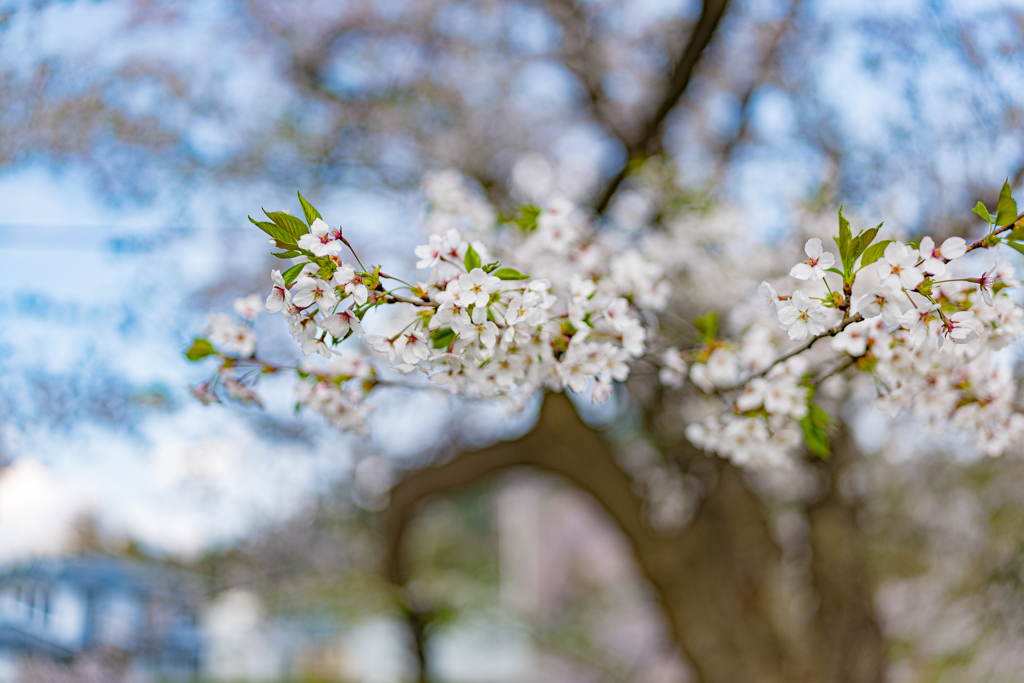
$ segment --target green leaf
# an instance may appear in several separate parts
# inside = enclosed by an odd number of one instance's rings
[[[481,258],[480,257],[471,244],[468,247],[464,257],[464,262],[467,272],[471,271],[475,268],[480,268],[482,263]]]
[[[717,337],[717,325],[718,313],[713,310],[703,316],[696,319],[694,323],[700,334],[703,341],[707,344],[714,342]]]
[[[800,422],[806,444],[811,453],[823,459],[829,457],[830,452],[828,432],[830,428],[829,416],[821,407],[808,401],[808,413]]]
[[[835,240],[840,254],[840,258],[843,264],[843,269],[844,273],[851,273],[854,258],[851,249],[852,234],[849,222],[842,214],[842,207],[840,207],[838,212],[839,220],[839,235]]]
[[[1014,230],[1005,236],[1006,240],[1020,241],[1024,241],[1024,225]]]
[[[1017,242],[1006,241],[1005,244],[1006,244],[1020,253],[1024,256],[1024,244]]]
[[[838,269],[834,267],[833,267],[826,269],[826,271],[835,273],[841,276],[844,276],[844,273]]]
[[[978,201],[973,211],[975,213],[988,223],[992,223],[993,217],[989,213],[985,204],[980,201]]]
[[[851,252],[851,267],[870,245],[872,243],[883,224],[881,222],[878,226],[862,231],[853,241]]]
[[[301,271],[306,266],[305,262],[300,264],[297,264],[286,270],[282,275],[282,277],[286,285],[289,285],[295,281]]]
[[[529,279],[529,276],[518,271],[512,268],[505,267],[498,270],[493,273],[492,274],[502,280],[524,280]]]
[[[280,252],[272,252],[272,255],[278,258],[283,259],[289,259],[298,257],[303,255],[302,251],[296,250],[288,250]]]
[[[879,260],[883,256],[886,246],[894,240],[883,240],[868,247],[864,252],[861,258],[861,269]]]
[[[193,338],[191,346],[185,352],[185,357],[190,361],[195,362],[217,353],[211,342],[203,338]]]
[[[255,225],[277,241],[279,247],[284,248],[284,245],[290,245],[295,246],[296,240],[291,234],[284,230],[274,223],[263,221],[256,221],[250,215],[249,220]]]
[[[320,213],[298,192],[298,198],[302,207],[305,218],[310,227],[316,219],[322,219]]]
[[[521,228],[525,232],[530,232],[536,229],[537,225],[537,220],[542,210],[534,205],[525,205],[519,208],[519,216],[515,218],[513,222]]]
[[[430,337],[433,343],[433,348],[439,349],[448,347],[454,339],[456,335],[454,331],[449,327],[441,328],[431,333]]]
[[[264,212],[273,222],[284,230],[291,236],[291,241],[297,242],[300,237],[309,232],[309,228],[301,220],[296,217],[284,212],[268,212]]]
[[[1016,221],[1018,214],[1016,202],[1012,197],[1010,183],[1006,180],[1001,190],[997,208],[996,225],[1000,227],[1010,225]]]

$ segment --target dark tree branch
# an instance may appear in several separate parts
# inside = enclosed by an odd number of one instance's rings
[[[593,37],[587,24],[587,18],[584,10],[576,0],[551,0],[547,8],[560,23],[563,33],[562,58],[565,65],[578,79],[586,91],[593,116],[624,145],[629,146],[629,141],[623,121],[615,112],[604,91],[603,80],[605,75],[604,60],[601,47]]]
[[[787,15],[774,32],[760,64],[757,75],[745,90],[740,101],[739,115],[740,123],[735,132],[722,147],[716,160],[715,167],[711,175],[710,187],[718,184],[730,162],[737,146],[748,137],[751,108],[754,93],[762,86],[771,79],[780,45],[784,36],[792,30],[802,4],[802,0],[793,0]]]
[[[443,464],[412,471],[393,490],[386,520],[386,573],[392,582],[402,587],[411,575],[402,553],[404,531],[423,503],[436,496],[449,495],[515,466],[534,466],[563,476],[592,495],[608,512],[631,542],[640,570],[655,589],[676,638],[703,683],[743,681],[754,683],[879,683],[869,675],[875,668],[858,664],[854,668],[867,674],[851,677],[834,669],[838,651],[851,650],[868,662],[881,661],[882,647],[870,622],[856,618],[857,628],[845,628],[844,604],[870,604],[870,595],[863,580],[848,586],[832,584],[822,591],[831,636],[792,622],[777,610],[781,588],[781,551],[770,533],[762,503],[747,485],[741,472],[723,459],[704,456],[688,445],[678,446],[685,461],[703,459],[710,473],[702,501],[689,525],[674,535],[661,535],[644,522],[644,502],[629,476],[616,464],[612,449],[601,435],[583,424],[565,395],[548,395],[536,428],[517,441],[498,443],[478,451],[462,452]],[[862,576],[844,555],[824,551],[824,571],[842,571],[844,577]],[[857,529],[846,524],[844,520],[845,539],[858,542]],[[847,591],[841,597],[829,588]]]
[[[868,574],[864,534],[857,520],[859,504],[843,496],[840,487],[840,478],[846,474],[852,462],[860,457],[848,429],[844,428],[831,440],[833,447],[830,459],[817,463],[826,483],[822,497],[807,509],[812,554],[811,575],[819,600],[816,618],[825,646],[816,653],[818,669],[826,675],[826,680],[848,683],[876,683],[883,679],[884,647],[872,600],[874,592]]]
[[[599,196],[594,208],[599,215],[606,210],[619,187],[626,178],[632,161],[661,151],[662,128],[665,120],[678,103],[691,82],[694,71],[701,57],[716,32],[729,0],[705,0],[701,15],[691,34],[690,38],[674,67],[659,105],[639,128],[639,132],[627,146],[627,162]]]
[[[403,585],[408,577],[408,568],[402,565],[401,543],[406,526],[424,500],[458,491],[514,466],[537,466],[564,475],[594,495],[630,537],[643,543],[656,538],[654,532],[645,525],[642,516],[643,501],[633,492],[633,485],[627,474],[616,466],[608,445],[600,436],[581,422],[567,398],[560,393],[547,396],[538,425],[527,435],[514,442],[500,442],[479,451],[463,452],[443,464],[414,471],[392,489],[386,524],[387,554],[386,576],[397,585]]]

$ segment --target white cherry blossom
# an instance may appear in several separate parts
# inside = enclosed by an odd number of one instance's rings
[[[374,264],[356,267],[339,261],[340,233],[317,221],[304,242],[313,254],[290,287],[275,270],[266,309],[281,313],[296,341],[309,356],[296,389],[300,404],[325,416],[333,425],[365,433],[369,396],[380,373],[423,374],[422,381],[471,397],[499,397],[521,407],[540,390],[588,392],[593,401],[606,400],[635,367],[654,368],[689,441],[746,467],[784,467],[799,460],[811,386],[862,376],[878,406],[892,413],[909,412],[933,424],[964,430],[992,454],[1024,435],[1024,417],[1015,412],[1015,383],[998,351],[1024,333],[1024,314],[1004,289],[1017,285],[1012,268],[1003,263],[978,276],[967,261],[956,264],[957,276],[916,292],[924,277],[954,269],[947,262],[967,253],[966,241],[950,237],[939,248],[926,236],[917,251],[897,242],[887,245],[882,261],[851,276],[850,288],[828,288],[820,282],[836,260],[815,237],[804,244],[808,259],[790,270],[792,277],[811,282],[784,300],[769,282],[778,278],[778,254],[748,237],[734,216],[705,214],[655,234],[624,233],[613,226],[601,227],[566,200],[549,201],[532,233],[494,224],[497,213],[453,172],[429,177],[426,244],[416,247],[417,266],[431,271],[422,279],[396,285]],[[256,402],[254,369],[275,367],[256,358],[253,325],[223,316],[211,319],[209,339],[223,355],[214,378],[195,390],[202,401]],[[371,362],[356,351],[362,331],[359,316],[389,309],[379,320],[391,333],[366,337],[365,346],[376,354]],[[504,280],[465,263],[470,244],[483,262],[529,274],[525,280]],[[715,339],[692,339],[691,317],[718,310]],[[250,323],[258,308],[248,296],[234,310]],[[817,341],[829,325],[832,339],[795,348],[791,341]],[[774,318],[758,315],[757,304]],[[978,241],[971,249],[991,247]],[[664,310],[676,300],[681,308]]]
[[[869,338],[869,324],[866,322],[860,322],[849,325],[832,339],[831,345],[834,350],[856,357],[863,356],[867,351],[867,346]]]
[[[334,339],[339,340],[343,339],[350,331],[358,337],[364,336],[360,321],[351,309],[347,309],[328,316],[324,318],[320,325],[323,329],[329,333]]]
[[[320,311],[328,311],[338,304],[338,299],[332,286],[328,283],[318,278],[304,277],[299,278],[295,283],[291,291],[291,302],[302,309],[316,304]]]
[[[903,314],[902,303],[906,296],[889,284],[882,284],[866,293],[855,305],[854,309],[866,319],[880,315],[885,324],[891,327],[899,324]]]
[[[677,388],[681,387],[686,376],[687,372],[687,364],[682,354],[678,348],[673,347],[665,350],[662,354],[661,358],[663,365],[659,370],[659,381],[664,385]]]
[[[342,245],[332,233],[331,229],[323,220],[318,218],[311,224],[309,233],[302,235],[298,241],[299,248],[309,251],[318,256],[336,255],[341,252]]]
[[[737,398],[735,402],[736,407],[741,411],[745,412],[753,410],[762,406],[769,387],[769,381],[763,378],[756,378],[746,383],[741,393]]]
[[[457,298],[460,305],[467,307],[472,305],[481,306],[486,306],[490,299],[491,294],[497,292],[501,285],[501,280],[484,272],[481,268],[474,268],[472,271],[458,278],[458,289]]]
[[[981,293],[986,304],[989,306],[993,306],[993,290],[997,280],[996,273],[999,266],[993,266],[990,270],[973,280],[978,284]]]
[[[963,311],[949,315],[943,323],[943,330],[942,334],[938,339],[938,344],[941,349],[943,337],[948,338],[956,344],[965,344],[974,339],[978,339],[980,335],[975,328],[974,322],[975,314],[971,311]]]
[[[924,276],[917,266],[919,255],[917,251],[898,241],[894,241],[886,246],[883,255],[883,259],[878,262],[878,271],[882,278],[883,283],[904,288],[910,290],[917,288],[924,280]]]
[[[249,321],[254,320],[257,316],[265,307],[262,295],[258,293],[254,293],[247,296],[237,298],[233,303],[233,309],[236,314]]]
[[[468,343],[479,341],[487,350],[495,346],[499,333],[497,326],[488,319],[488,308],[481,306],[476,306],[471,316],[463,315],[453,327],[458,334],[461,342]]]
[[[339,287],[343,287],[346,295],[352,296],[357,305],[361,306],[366,303],[369,294],[368,289],[360,277],[356,275],[355,271],[351,266],[345,265],[341,265],[336,271],[332,279],[332,283]]]
[[[208,317],[208,331],[211,343],[230,354],[245,357],[252,356],[255,350],[255,334],[248,326],[234,322],[228,315],[221,313],[211,313]]]
[[[629,315],[629,303],[623,298],[615,298],[605,309],[603,315],[604,319],[611,323],[612,327],[620,332],[625,330],[635,323],[634,319]]]
[[[272,287],[271,294],[267,297],[265,305],[267,310],[273,312],[280,312],[284,304],[290,303],[290,293],[279,270],[271,270]]]
[[[780,303],[780,298],[774,287],[770,283],[762,281],[758,288],[758,294],[761,298],[761,302],[762,310],[767,314],[775,314]]]
[[[778,318],[780,323],[788,332],[790,339],[796,341],[803,341],[809,334],[813,336],[825,332],[824,322],[827,318],[827,312],[819,302],[812,301],[804,291],[797,290],[785,306],[781,306],[778,311]]]
[[[398,364],[404,349],[405,341],[401,335],[391,338],[380,335],[368,335],[365,342],[376,352],[386,356],[391,364]]]
[[[331,355],[331,350],[321,339],[309,339],[301,343],[301,347],[304,354],[309,355],[313,353],[317,353],[325,358],[329,358]]]
[[[938,315],[934,312],[939,309],[939,304],[926,301],[919,304],[913,309],[905,313],[900,325],[909,330],[908,340],[911,345],[916,347],[922,343],[928,335],[930,324],[938,320]]]
[[[425,334],[414,331],[404,335],[404,347],[402,351],[402,358],[406,364],[415,365],[420,361],[428,359],[431,354],[430,340]]]
[[[919,243],[919,250],[920,256],[923,260],[919,268],[924,272],[937,276],[945,274],[947,266],[946,261],[962,257],[966,252],[966,243],[963,238],[955,236],[946,239],[940,247],[936,247],[933,239],[929,236],[924,236]]]
[[[790,272],[790,276],[802,280],[809,280],[816,281],[824,278],[826,269],[833,267],[835,263],[835,258],[832,253],[823,251],[821,240],[817,238],[810,238],[805,245],[805,252],[808,257],[805,261],[793,267]]]

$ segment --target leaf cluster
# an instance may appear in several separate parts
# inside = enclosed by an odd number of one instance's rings
[[[698,331],[703,342],[709,346],[717,339],[718,325],[718,312],[713,310],[694,320],[694,324]]]
[[[990,225],[990,232],[985,241],[985,246],[994,246],[1002,240],[995,233],[996,229],[1015,225],[1018,218],[1018,211],[1017,204],[1012,195],[1012,189],[1007,179],[1001,189],[995,214],[991,214],[983,202],[978,201],[973,211]],[[1020,253],[1024,255],[1024,225],[1012,230],[1005,238],[1006,244]]]
[[[800,421],[805,443],[812,454],[826,460],[830,456],[829,436],[834,430],[827,412],[813,401],[814,392],[813,387],[808,390],[807,401],[808,412]]]
[[[859,270],[877,261],[883,254],[886,247],[892,240],[883,240],[877,243],[873,243],[883,223],[875,227],[864,230],[853,236],[849,221],[843,216],[841,206],[838,213],[839,219],[839,235],[834,238],[839,251],[842,270],[834,268],[828,269],[843,277],[844,284],[852,284],[856,274]],[[856,267],[859,258],[860,266]]]
[[[464,264],[467,272],[471,272],[473,269],[480,268],[486,272],[502,280],[522,280],[529,279],[528,275],[522,273],[515,269],[501,266],[500,262],[496,261],[485,265],[482,264],[482,259],[470,243],[467,249],[464,259]]]
[[[192,343],[189,348],[185,351],[185,356],[187,360],[194,362],[201,360],[217,353],[211,342],[204,338],[197,337],[193,339]]]

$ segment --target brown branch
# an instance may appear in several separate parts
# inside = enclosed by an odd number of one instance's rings
[[[644,541],[654,538],[654,533],[644,524],[642,516],[643,500],[635,494],[629,476],[616,466],[608,444],[595,432],[582,423],[567,397],[562,394],[552,394],[546,398],[537,426],[527,435],[514,442],[500,442],[479,451],[464,452],[445,463],[413,472],[391,490],[386,532],[388,551],[387,577],[397,585],[403,585],[408,577],[407,568],[402,566],[401,545],[406,526],[423,500],[460,490],[513,466],[526,465],[538,466],[565,476],[594,495],[630,537]]]
[[[389,298],[388,303],[406,303],[418,306],[432,307],[437,308],[440,304],[427,300],[409,298],[394,294],[389,292],[385,295]]]
[[[691,34],[688,42],[677,61],[658,106],[640,128],[639,132],[627,147],[627,163],[604,189],[595,205],[595,211],[599,214],[606,210],[619,187],[627,176],[633,160],[661,152],[661,138],[664,121],[677,104],[690,84],[696,66],[716,32],[729,0],[704,0],[701,16]]]
[[[852,435],[844,425],[833,441],[832,454],[826,462],[818,460],[815,466],[820,472],[824,487],[821,498],[807,507],[809,538],[812,551],[811,574],[818,599],[818,608],[815,617],[824,646],[815,651],[817,669],[824,680],[846,683],[877,683],[882,680],[885,648],[872,601],[873,591],[867,566],[865,534],[857,520],[859,503],[840,491],[840,480],[859,457]]]
[[[402,551],[404,531],[422,503],[433,497],[451,494],[515,466],[533,466],[564,476],[593,496],[603,506],[631,542],[640,570],[653,586],[679,644],[704,683],[743,681],[762,683],[820,683],[826,680],[813,674],[802,648],[812,648],[817,636],[813,633],[803,634],[800,648],[791,647],[772,602],[778,594],[780,551],[771,534],[759,499],[748,487],[738,469],[721,459],[704,456],[685,443],[678,446],[682,460],[703,462],[705,494],[689,526],[673,535],[661,535],[644,523],[644,499],[635,492],[633,480],[615,463],[613,450],[600,434],[582,423],[566,396],[554,393],[546,398],[537,427],[518,441],[498,443],[481,450],[460,453],[448,462],[409,473],[392,491],[386,522],[386,570],[389,580],[400,586],[408,581],[411,569],[404,564]]]
[[[567,69],[575,75],[585,90],[589,99],[591,111],[600,124],[610,131],[622,144],[628,146],[629,142],[623,123],[615,114],[606,96],[602,83],[605,75],[602,63],[603,59],[600,46],[590,33],[585,12],[576,0],[551,0],[547,8],[560,23],[563,32],[562,51],[562,60]]]
[[[739,388],[745,385],[752,380],[763,377],[773,368],[779,364],[811,348],[815,343],[821,339],[835,336],[841,332],[851,324],[863,321],[864,317],[859,313],[851,317],[845,319],[832,328],[810,338],[805,343],[775,359],[769,366],[762,371],[745,379],[740,383],[728,389],[731,390]]]
[[[775,63],[782,38],[792,30],[802,4],[802,0],[793,0],[787,15],[774,32],[768,47],[761,61],[761,65],[757,75],[744,92],[740,102],[739,113],[740,123],[735,133],[720,150],[714,169],[710,175],[709,186],[713,187],[718,184],[738,145],[748,136],[751,107],[754,93],[769,80]]]
[[[826,380],[845,371],[856,363],[857,359],[858,358],[850,356],[845,359],[836,365],[831,369],[825,372],[813,380],[813,384],[816,386],[820,385]]]
[[[1003,233],[1010,232],[1021,227],[1024,222],[1024,213],[1021,213],[1014,222],[1010,224],[997,229],[991,232],[991,235],[999,235]],[[995,245],[985,245],[990,235],[986,235],[986,237],[978,239],[974,242],[967,245],[965,253],[980,248],[988,248]],[[952,259],[946,258],[942,258],[947,263]]]

